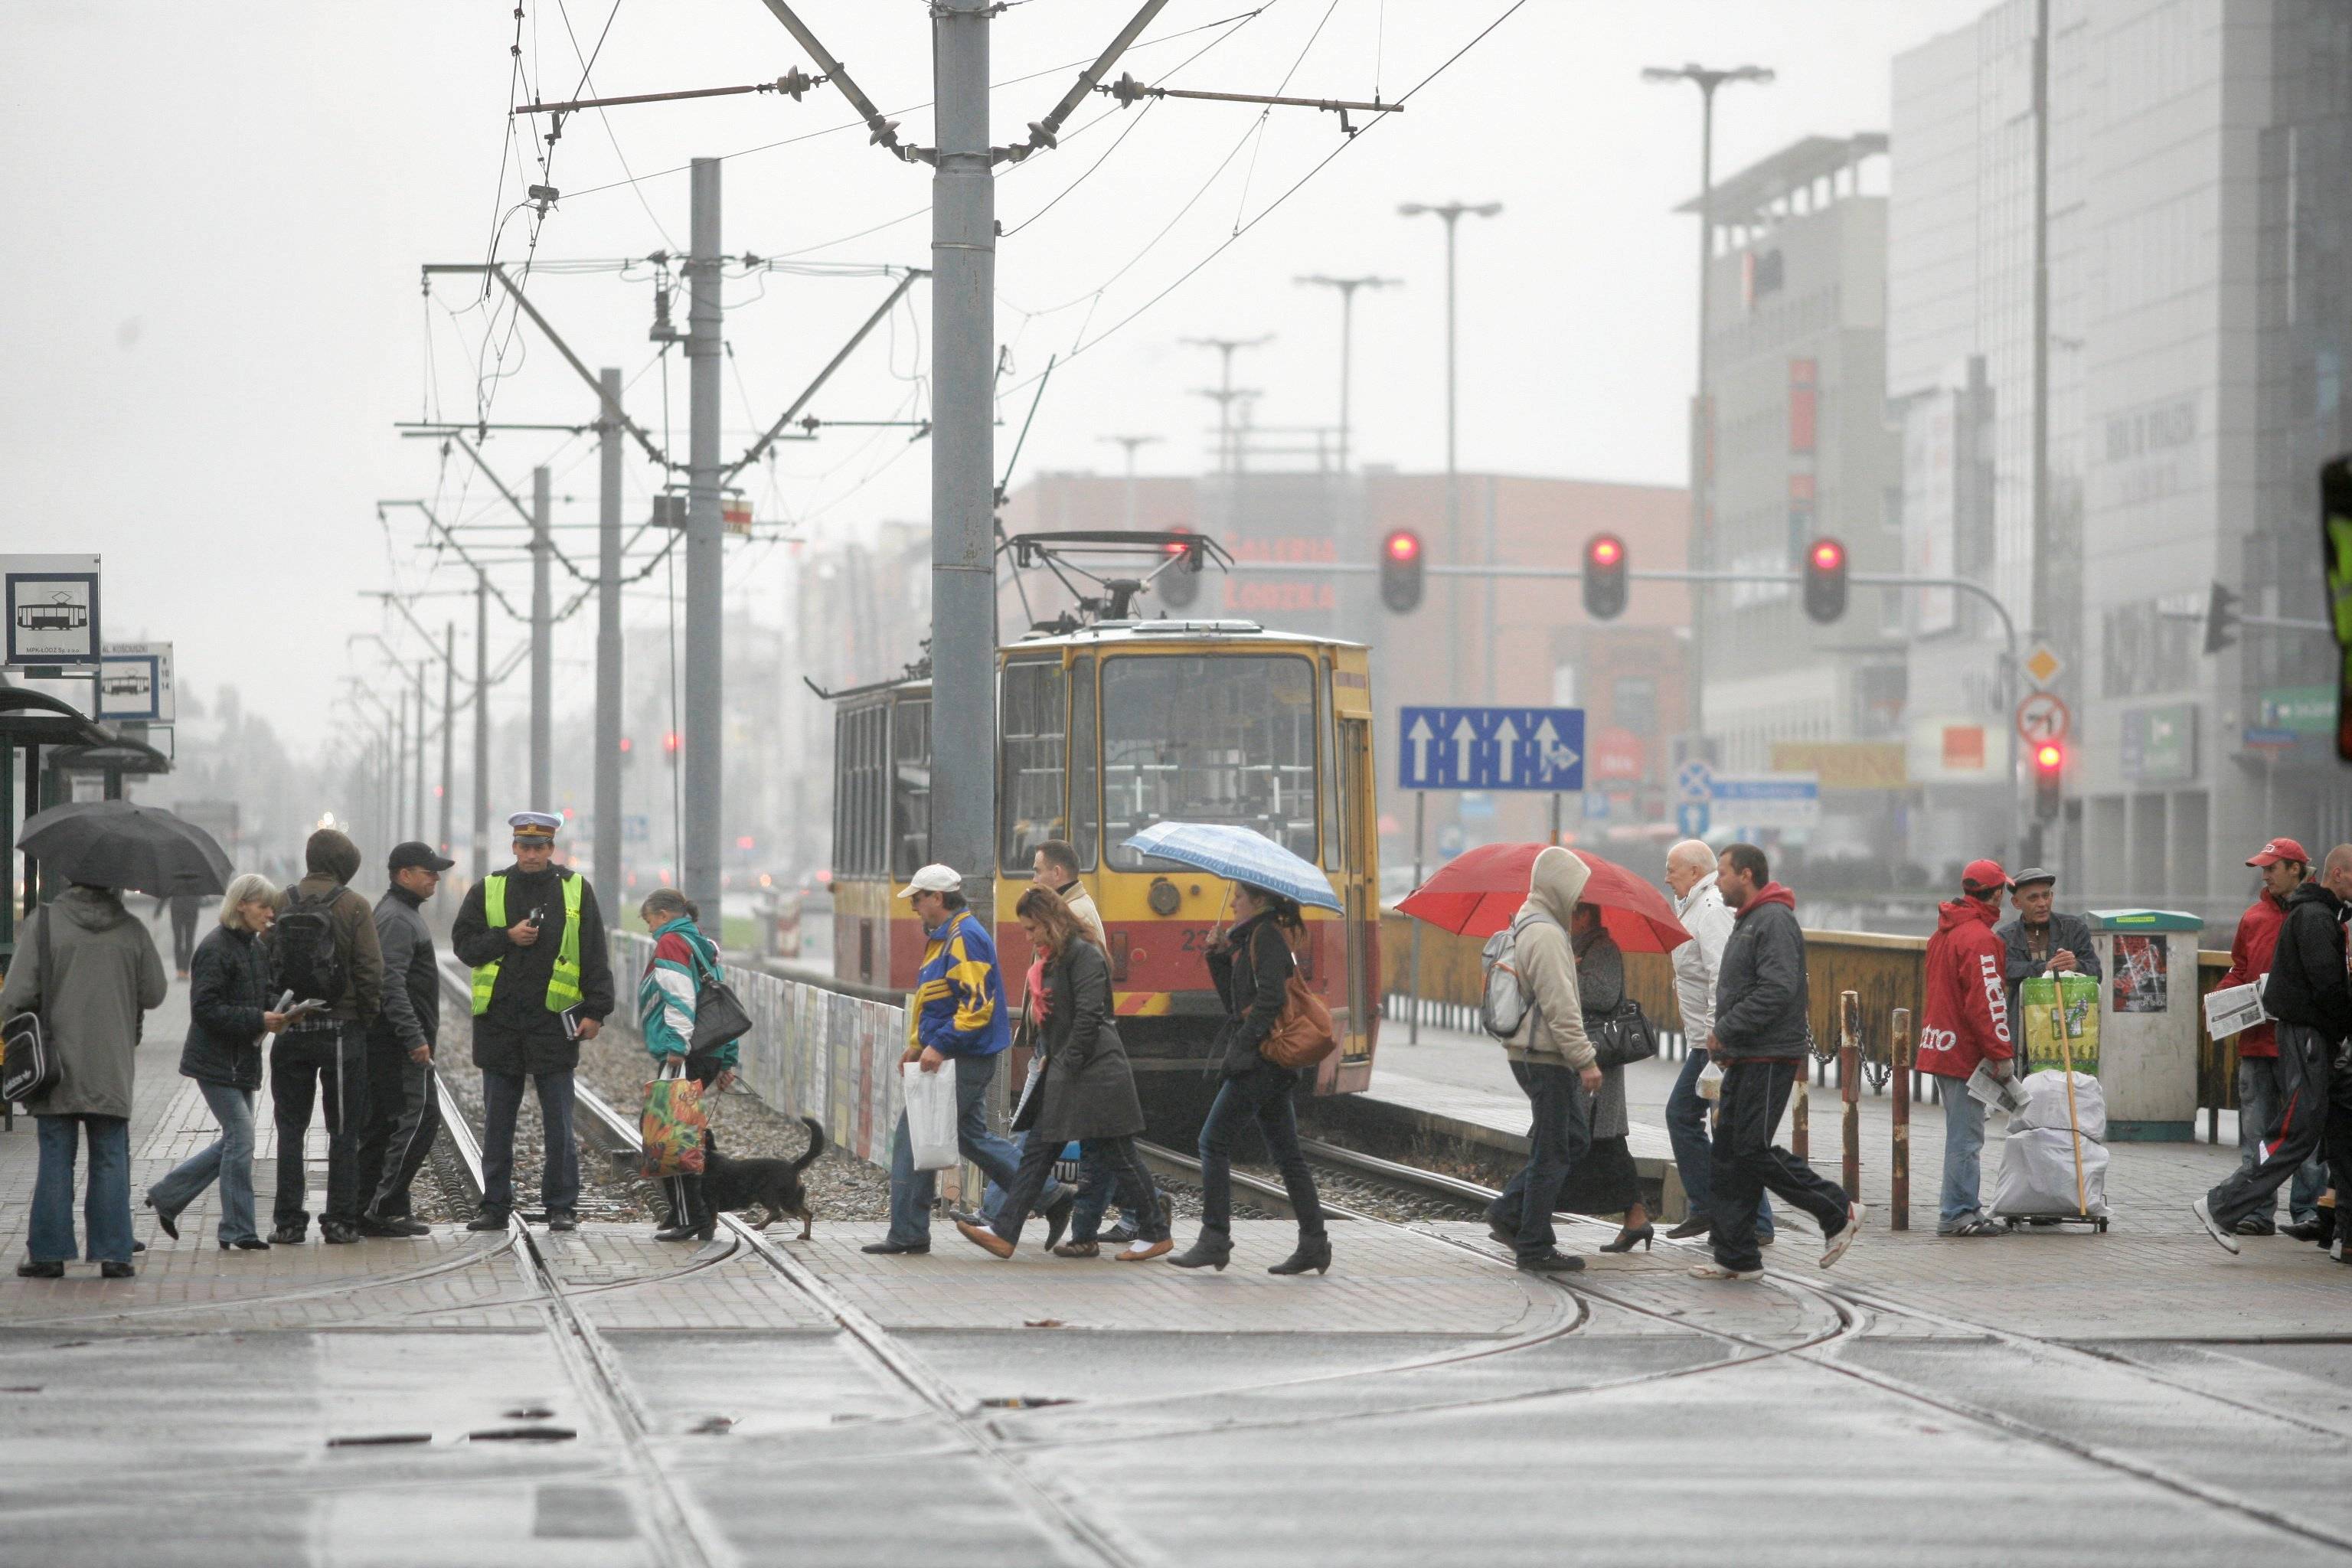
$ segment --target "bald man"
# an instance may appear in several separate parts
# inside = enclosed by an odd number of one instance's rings
[[[2352,845],[2339,845],[2326,856],[2318,879],[2305,882],[2288,896],[2263,1002],[2275,1019],[2276,1067],[2281,1110],[2260,1148],[2263,1158],[2250,1170],[2242,1168],[2191,1205],[2193,1213],[2219,1245],[2234,1255],[2240,1251],[2236,1227],[2252,1215],[2271,1213],[2277,1191],[2326,1141],[2339,1194],[2352,1176],[2352,1115],[2347,1083],[2331,1084],[2333,1057],[2341,1043],[2352,1036],[2352,981],[2347,981],[2345,918],[2352,904]],[[2331,1086],[2337,1106],[2330,1117]]]
[[[1707,1102],[1699,1096],[1696,1084],[1709,1059],[1706,1043],[1713,1028],[1717,979],[1722,954],[1735,922],[1718,890],[1716,852],[1700,840],[1685,838],[1666,852],[1665,880],[1675,896],[1678,919],[1694,939],[1675,948],[1671,955],[1686,1049],[1684,1068],[1666,1102],[1666,1121],[1676,1164],[1689,1205],[1689,1216],[1668,1234],[1671,1239],[1704,1236],[1711,1230],[1711,1145]],[[1768,1197],[1757,1212],[1759,1245],[1774,1239]]]

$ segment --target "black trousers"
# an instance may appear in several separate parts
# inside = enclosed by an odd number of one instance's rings
[[[1801,1060],[1752,1059],[1726,1063],[1712,1149],[1713,1248],[1717,1262],[1727,1268],[1748,1270],[1762,1267],[1755,1227],[1759,1203],[1767,1189],[1814,1216],[1826,1238],[1843,1228],[1848,1220],[1849,1194],[1770,1141],[1790,1097],[1795,1074],[1804,1068]]]
[[[196,929],[199,909],[192,901],[174,900],[170,906],[175,971],[183,976],[188,973],[196,942]]]
[[[430,1152],[441,1124],[434,1064],[410,1061],[407,1049],[388,1039],[371,1038],[366,1046],[368,1111],[357,1154],[357,1183],[364,1210],[383,1217],[406,1217],[412,1211],[411,1185]]]
[[[1170,1237],[1170,1219],[1158,1204],[1154,1186],[1130,1137],[1081,1141],[1082,1151],[1098,1156],[1108,1166],[1122,1206],[1133,1220],[1139,1239],[1153,1243]],[[1051,1179],[1052,1168],[1067,1142],[1031,1134],[1024,1142],[1021,1162],[991,1225],[1005,1240],[1017,1241],[1027,1218]]]
[[[315,1109],[323,1114],[330,1140],[328,1181],[323,1219],[342,1224],[355,1223],[365,1200],[358,1182],[358,1149],[368,1110],[364,1030],[357,1023],[333,1023],[308,1029],[290,1029],[279,1034],[270,1051],[270,1084],[277,1143],[277,1181],[272,1216],[278,1226],[299,1227],[309,1224],[304,1144]]]
[[[2280,1106],[2277,1127],[2269,1130],[2261,1147],[2263,1157],[2252,1170],[2239,1168],[2207,1194],[2208,1209],[2225,1234],[2252,1214],[2271,1215],[2277,1192],[2326,1142],[2340,1196],[2348,1190],[2340,1183],[2352,1161],[2352,1148],[2341,1125],[2348,1117],[2328,1115],[2335,1043],[2315,1028],[2283,1021],[2274,1026],[2278,1052],[2275,1068]]]
[[[680,1175],[664,1178],[661,1185],[670,1209],[668,1228],[682,1225],[698,1226],[713,1217],[703,1196],[701,1176]],[[689,1055],[685,1061],[683,1077],[693,1079],[708,1090],[724,1068],[713,1055]]]

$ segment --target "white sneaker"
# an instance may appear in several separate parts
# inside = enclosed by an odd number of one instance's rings
[[[1866,1211],[1864,1205],[1858,1202],[1850,1202],[1846,1225],[1827,1241],[1819,1261],[1820,1268],[1827,1268],[1835,1264],[1843,1255],[1861,1230]]]
[[[2234,1256],[2240,1254],[2241,1247],[2237,1237],[2224,1229],[2212,1216],[2207,1198],[2200,1197],[2191,1204],[2192,1212],[2207,1232],[2224,1250]]]
[[[1764,1271],[1761,1268],[1745,1270],[1735,1270],[1710,1260],[1693,1266],[1688,1271],[1691,1277],[1702,1279],[1751,1281],[1763,1278]]]

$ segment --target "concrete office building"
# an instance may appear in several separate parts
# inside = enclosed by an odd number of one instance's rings
[[[2243,592],[2247,610],[2315,619],[2322,613],[2315,492],[2318,462],[2352,444],[2341,395],[2351,259],[2352,6],[2307,0],[2052,0],[2048,74],[2048,486],[2038,549],[2032,477],[2035,35],[2034,0],[2014,0],[1895,60],[1893,98],[1888,343],[1890,405],[1905,431],[1905,542],[1908,566],[1979,580],[2011,606],[2024,641],[2045,640],[2064,666],[2050,685],[2074,714],[2062,812],[2043,857],[2059,860],[2071,902],[2165,903],[2225,924],[2246,901],[2245,854],[2273,832],[2324,844],[2352,837],[2352,787],[2329,757],[2315,696],[2333,647],[2325,637],[2252,630],[2220,657],[2205,656],[2202,612],[2212,583]],[[1925,789],[1914,851],[1936,866],[1990,850],[2013,853],[2022,782],[2010,774],[2010,711],[2023,687],[2000,663],[1998,624],[1951,595],[1909,594],[1911,763]],[[2038,578],[2047,625],[2030,625]]]

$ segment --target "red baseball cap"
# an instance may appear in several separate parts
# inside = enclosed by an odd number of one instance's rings
[[[1989,858],[1981,858],[1969,862],[1963,869],[1962,881],[1964,889],[1972,892],[2002,890],[2009,886],[2009,879],[2002,867],[1997,862]]]
[[[2264,868],[2283,860],[2291,860],[2306,865],[2310,864],[2310,857],[2297,841],[2285,837],[2274,837],[2244,863],[2251,867]]]

